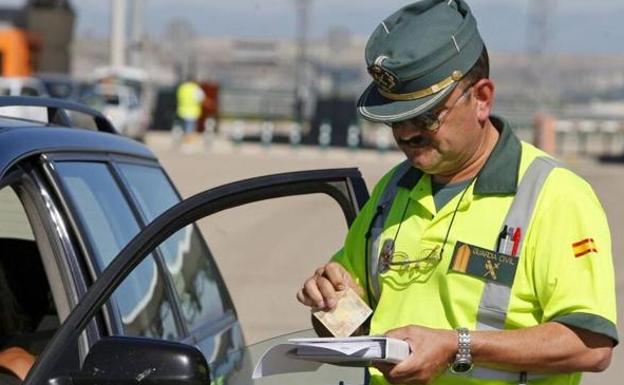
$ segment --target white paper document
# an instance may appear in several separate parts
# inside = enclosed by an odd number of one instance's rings
[[[372,361],[397,363],[405,359],[410,353],[409,345],[404,341],[392,338],[368,336],[364,337],[330,338],[313,338],[291,339],[286,343],[275,345],[267,350],[256,365],[252,378],[254,379],[275,374],[309,371],[314,371],[324,364],[331,364],[345,366],[370,366]]]

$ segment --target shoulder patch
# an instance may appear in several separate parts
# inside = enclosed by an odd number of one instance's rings
[[[580,241],[573,243],[572,246],[574,256],[577,258],[584,256],[591,253],[597,253],[598,251],[595,243],[593,238],[587,238]]]

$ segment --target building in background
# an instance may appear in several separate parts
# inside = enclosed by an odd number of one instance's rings
[[[27,0],[21,7],[7,8],[0,8],[0,53],[2,58],[0,72],[4,76],[27,76],[35,72],[58,73],[70,73],[72,58],[70,49],[73,38],[73,29],[75,18],[75,13],[68,0]]]

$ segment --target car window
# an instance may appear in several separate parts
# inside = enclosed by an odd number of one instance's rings
[[[112,259],[138,232],[140,228],[125,198],[105,163],[69,162],[58,162],[55,166],[64,186],[71,197],[76,215],[80,220],[100,269],[106,267]],[[164,282],[153,257],[144,260],[114,293],[113,298],[118,307],[125,335],[147,336],[171,339],[179,338],[171,308],[172,304],[167,295]]]
[[[120,100],[119,95],[113,94],[105,94],[101,95],[106,105],[113,105],[115,106],[120,105]]]
[[[35,239],[31,228],[22,205],[12,188],[6,187],[0,190],[0,238],[9,238],[31,240]]]
[[[216,320],[232,309],[232,305],[227,295],[209,250],[206,246],[195,226],[189,225],[173,235],[158,248],[165,261],[168,271],[172,275],[181,308],[182,315],[191,330],[196,328],[207,322]],[[180,201],[180,199],[162,170],[158,168],[127,164],[120,164],[120,168],[129,185],[131,191],[142,211],[146,221],[150,222],[169,208]]]
[[[40,91],[37,89],[32,87],[26,86],[25,86],[21,89],[20,94],[22,96],[38,96],[40,95]]]

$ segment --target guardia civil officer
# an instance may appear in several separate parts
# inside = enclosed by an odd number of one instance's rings
[[[359,113],[366,119],[387,124],[408,160],[389,171],[377,184],[369,200],[350,229],[343,248],[303,284],[296,297],[306,306],[331,310],[336,304],[337,292],[351,286],[374,308],[369,334],[384,334],[409,341],[413,354],[400,364],[371,369],[371,383],[496,384],[536,383],[553,385],[578,384],[584,371],[602,371],[608,366],[617,341],[614,277],[610,234],[604,212],[592,189],[584,180],[532,145],[519,141],[505,120],[491,115],[496,89],[490,77],[487,52],[470,9],[464,0],[423,0],[402,8],[378,24],[366,46],[365,59],[374,82],[365,90],[358,103]]]

